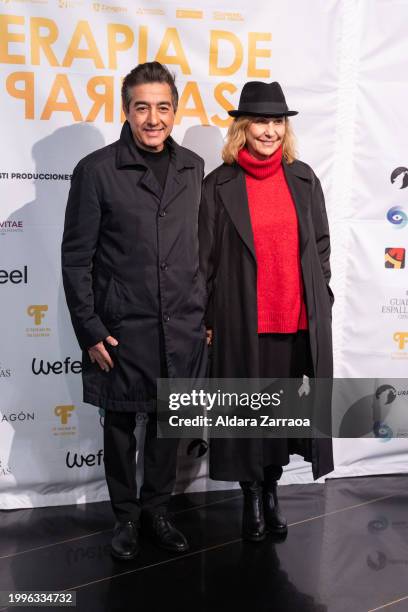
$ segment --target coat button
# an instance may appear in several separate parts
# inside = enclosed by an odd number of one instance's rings
[[[164,322],[169,322],[170,320],[170,316],[167,314],[163,314],[163,318]]]
[[[165,262],[161,262],[160,265],[161,270],[163,270],[164,271],[168,269],[168,264]]]
[[[161,217],[165,217],[166,215],[166,211],[162,210],[159,212],[159,216]]]

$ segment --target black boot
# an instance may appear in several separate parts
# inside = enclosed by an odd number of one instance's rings
[[[256,542],[264,540],[266,536],[262,499],[262,488],[261,483],[255,481],[251,482],[239,482],[243,491],[244,497],[242,527],[242,535],[245,540],[254,541]]]
[[[279,504],[277,493],[277,481],[264,482],[263,503],[266,528],[269,532],[280,535],[285,535],[287,532],[287,523],[286,518],[282,515]]]
[[[121,560],[130,560],[135,558],[138,554],[140,550],[138,534],[138,523],[131,521],[127,521],[125,522],[116,522],[114,529],[114,534],[111,543],[111,552],[114,557]]]
[[[144,523],[143,524],[147,526],[148,531],[155,543],[160,547],[170,552],[181,553],[188,551],[189,545],[185,536],[171,523],[169,515],[164,512],[162,513],[146,513],[143,519]]]

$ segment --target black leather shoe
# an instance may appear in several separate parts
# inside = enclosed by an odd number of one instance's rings
[[[114,529],[114,534],[111,543],[111,554],[116,558],[122,560],[131,560],[135,558],[140,551],[138,532],[138,526],[137,522],[128,521],[124,522],[116,522]]]
[[[287,520],[283,515],[280,508],[277,493],[277,484],[276,481],[264,485],[263,502],[266,528],[269,532],[280,535],[285,535],[287,532]]]
[[[243,491],[244,497],[242,524],[242,535],[245,540],[256,542],[264,540],[266,536],[265,522],[264,517],[262,499],[262,488],[261,483],[255,481],[253,482],[239,482]]]
[[[189,549],[189,545],[185,536],[171,523],[169,515],[166,513],[147,514],[144,521],[148,524],[148,529],[155,543],[160,547],[170,552],[181,553],[185,552]]]

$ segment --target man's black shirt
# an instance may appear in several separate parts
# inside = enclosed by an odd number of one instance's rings
[[[163,191],[164,191],[165,184],[170,160],[170,154],[169,149],[167,144],[165,143],[163,150],[159,152],[153,152],[142,149],[137,146],[138,151],[154,174],[157,180]]]

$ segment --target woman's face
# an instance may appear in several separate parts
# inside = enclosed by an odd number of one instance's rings
[[[246,141],[246,146],[250,154],[257,159],[264,160],[271,156],[282,144],[285,133],[286,126],[284,117],[255,117],[249,124],[245,131]]]

